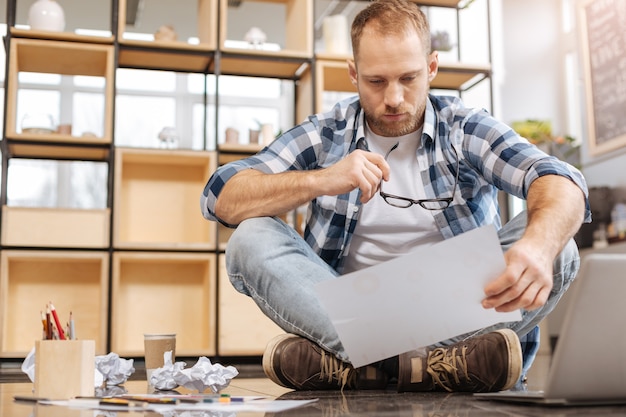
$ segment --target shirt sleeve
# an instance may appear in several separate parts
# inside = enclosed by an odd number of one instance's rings
[[[231,162],[220,167],[212,174],[204,188],[200,199],[201,211],[204,218],[219,222],[229,227],[233,227],[216,216],[215,211],[215,206],[218,196],[229,179],[239,172],[246,169],[255,169],[265,173],[278,173],[293,170],[311,169],[315,166],[316,156],[316,148],[320,142],[319,136],[314,122],[310,120],[297,126],[286,132],[254,156]]]
[[[469,162],[478,169],[487,181],[503,191],[526,200],[530,186],[534,180],[545,175],[558,175],[567,178],[577,185],[584,192],[586,209],[585,216],[585,222],[591,222],[591,212],[588,197],[588,188],[582,173],[575,167],[553,156],[548,155],[519,135],[507,125],[497,120],[484,111],[469,112],[461,123],[463,134],[463,150]]]

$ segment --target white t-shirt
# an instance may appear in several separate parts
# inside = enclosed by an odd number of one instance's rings
[[[376,194],[371,200],[362,206],[360,217],[355,230],[345,264],[344,272],[348,273],[386,261],[407,253],[422,245],[430,245],[444,240],[434,221],[433,212],[416,205],[406,208],[400,208],[388,205],[380,195]],[[379,136],[370,131],[366,125],[366,138],[370,151],[384,155],[398,142],[398,147],[389,154],[387,160],[391,170],[389,181],[383,183],[383,190],[387,193],[410,198],[416,200],[425,198],[424,188],[420,176],[416,156],[416,151],[421,139],[421,130],[404,136],[393,138]]]

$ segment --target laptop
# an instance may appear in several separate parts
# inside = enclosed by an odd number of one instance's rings
[[[626,317],[626,254],[603,254],[593,253],[584,257],[579,273],[574,284],[565,317],[551,362],[546,384],[543,391],[505,391],[490,393],[475,393],[474,398],[546,405],[579,405],[626,404],[626,329],[624,325]]]

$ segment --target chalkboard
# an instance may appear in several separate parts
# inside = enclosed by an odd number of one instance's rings
[[[581,29],[581,38],[585,79],[589,145],[590,154],[595,155],[611,151],[626,145],[626,0],[584,0],[579,3],[579,25]]]

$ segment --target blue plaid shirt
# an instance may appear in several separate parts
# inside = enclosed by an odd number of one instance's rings
[[[496,120],[484,110],[466,108],[459,98],[430,95],[427,104],[421,142],[416,157],[427,198],[436,198],[447,193],[453,188],[456,170],[455,148],[459,158],[459,184],[452,203],[447,209],[431,212],[442,235],[446,239],[484,225],[493,224],[499,229],[501,225],[497,196],[499,189],[525,200],[531,183],[540,176],[551,174],[563,175],[573,181],[587,194],[585,179],[577,169],[540,151],[506,125]],[[267,173],[276,173],[295,170],[314,170],[331,166],[354,150],[359,139],[364,137],[364,116],[357,96],[338,102],[330,112],[311,116],[308,120],[286,132],[257,155],[221,166],[210,178],[200,199],[203,216],[231,227],[216,216],[214,210],[217,197],[225,183],[239,171],[251,168]],[[303,239],[330,265],[340,273],[359,215],[361,206],[359,188],[351,192],[336,196],[319,196],[310,202]],[[585,221],[592,220],[588,202]]]

